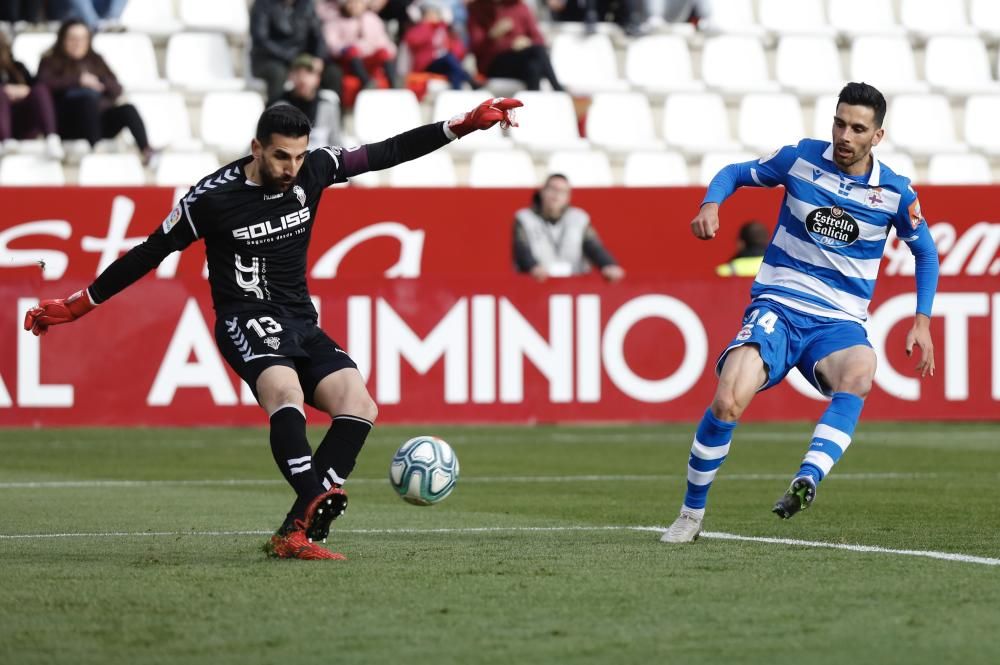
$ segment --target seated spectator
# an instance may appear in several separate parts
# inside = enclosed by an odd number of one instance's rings
[[[647,18],[647,28],[654,29],[666,23],[676,23],[693,22],[697,24],[701,21],[710,19],[712,9],[711,0],[644,0]]]
[[[323,25],[323,34],[330,57],[339,63],[346,73],[352,74],[360,79],[364,88],[378,87],[376,72],[382,71],[390,88],[395,86],[395,68],[396,46],[388,36],[383,20],[367,6],[366,0],[325,0],[316,7]]]
[[[737,276],[742,277],[754,277],[757,273],[771,239],[771,233],[767,226],[758,220],[751,220],[741,225],[737,242],[737,252],[729,261],[716,267],[716,274],[725,277]]]
[[[474,89],[481,87],[462,66],[462,60],[465,55],[465,46],[444,17],[444,8],[435,0],[425,0],[421,5],[422,16],[421,21],[407,32],[403,41],[411,53],[411,71],[423,71],[445,75],[453,89],[461,89],[466,82]]]
[[[51,92],[45,84],[33,81],[29,73],[22,63],[13,59],[10,44],[5,34],[0,31],[0,141],[6,141],[10,139],[28,139],[43,135],[46,140],[46,151],[51,158],[61,160],[64,156],[60,138],[57,133],[56,116]]]
[[[309,139],[309,150],[329,145],[341,145],[341,124],[340,101],[336,94],[332,91],[320,89],[320,71],[316,66],[314,57],[304,53],[293,61],[289,75],[289,86],[277,103],[289,103],[303,112],[309,120],[312,126]]]
[[[251,73],[266,82],[268,104],[272,104],[282,96],[293,59],[306,52],[314,57],[322,75],[321,84],[323,88],[335,91],[339,96],[342,91],[342,72],[336,64],[324,61],[326,50],[320,23],[313,0],[255,0],[250,10],[251,62]]]
[[[555,74],[535,18],[530,8],[519,0],[472,0],[469,6],[469,31],[470,47],[476,58],[479,71],[485,76],[520,79],[528,90],[539,90],[542,79],[548,80],[554,91],[563,90]]]
[[[532,207],[518,210],[515,215],[513,239],[513,255],[516,268],[519,272],[528,273],[540,283],[550,277],[564,277],[589,273],[591,264],[596,265],[605,279],[610,282],[620,281],[626,273],[605,248],[590,223],[589,215],[582,209],[570,206],[571,190],[567,177],[561,174],[552,174],[546,180],[542,188],[535,194]]]
[[[73,19],[62,24],[57,34],[56,44],[41,58],[37,79],[49,87],[54,97],[59,134],[65,139],[86,139],[93,147],[101,138],[113,138],[126,126],[132,134],[142,157],[143,164],[148,165],[153,155],[141,116],[133,105],[116,103],[122,92],[122,87],[102,57],[91,48],[91,32],[83,21]]]
[[[596,23],[607,21],[613,22],[623,27],[627,35],[634,36],[640,34],[642,0],[546,0],[553,20],[563,22],[584,22],[588,33],[593,33],[596,29]],[[657,0],[646,0],[646,2],[656,2]],[[675,0],[658,0],[671,2]]]
[[[120,27],[120,18],[128,0],[48,0],[47,7],[47,15],[49,20],[58,21],[66,21],[72,19],[82,20],[92,32],[102,29],[115,28]]]
[[[43,22],[43,0],[0,0],[0,21],[13,23],[24,22],[37,24]]]
[[[376,13],[387,25],[392,21],[396,21],[396,37],[398,43],[400,41],[414,24],[417,13],[415,5],[417,4],[416,0],[369,0],[368,6],[370,10]]]

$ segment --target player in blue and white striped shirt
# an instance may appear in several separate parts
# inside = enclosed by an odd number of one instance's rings
[[[719,226],[718,206],[741,186],[786,187],[778,223],[751,290],[752,299],[736,337],[722,353],[717,364],[718,384],[714,399],[698,427],[689,458],[687,490],[679,516],[663,536],[663,542],[693,542],[701,531],[708,490],[729,449],[734,428],[755,394],[778,383],[795,367],[819,390],[832,398],[814,431],[809,449],[786,493],[772,510],[786,520],[812,503],[818,485],[848,448],[876,369],[876,357],[863,326],[889,231],[894,228],[916,258],[917,303],[914,323],[905,340],[908,355],[918,345],[921,356],[915,370],[923,377],[934,372],[933,346],[929,326],[938,273],[938,256],[909,179],[896,175],[870,152],[884,137],[885,98],[875,87],[862,83],[849,83],[840,93],[830,142],[806,139],[793,146],[785,146],[768,157],[725,167],[712,179],[700,211],[690,225],[698,239],[713,239]]]

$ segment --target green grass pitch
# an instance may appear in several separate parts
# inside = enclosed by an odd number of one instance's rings
[[[659,533],[635,527],[667,526],[678,509],[693,426],[379,427],[372,436],[348,485],[351,507],[335,525],[330,545],[350,558],[345,562],[280,561],[267,558],[260,548],[291,502],[291,491],[278,476],[262,429],[1,430],[0,448],[0,664],[213,663],[500,663],[789,663],[828,664],[1000,663],[1000,565],[1000,502],[1000,423],[874,423],[862,421],[850,451],[821,488],[813,508],[784,523],[769,512],[806,449],[812,424],[741,425],[709,499],[708,532],[969,555],[980,562],[934,559],[897,552],[874,552],[705,537],[689,547],[660,544]],[[386,479],[390,455],[405,438],[422,433],[441,435],[454,446],[463,467],[458,487],[444,503],[425,509],[396,498]]]

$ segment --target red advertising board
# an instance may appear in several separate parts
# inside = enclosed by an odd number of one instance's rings
[[[713,267],[732,254],[738,226],[752,217],[773,224],[781,192],[745,189],[723,207],[721,234],[712,242],[697,241],[687,227],[703,193],[702,189],[576,191],[573,203],[587,209],[607,246],[629,273],[623,282],[611,285],[592,275],[537,283],[512,272],[510,242],[513,212],[531,199],[526,190],[370,190],[347,188],[327,191],[313,233],[308,275],[324,328],[351,353],[367,377],[383,422],[657,421],[695,419],[712,399],[715,357],[738,330],[751,280],[716,278]],[[24,309],[40,297],[61,297],[90,283],[99,271],[156,227],[172,206],[173,190],[153,189],[0,189],[0,331],[0,425],[260,424],[262,413],[218,354],[211,331],[214,322],[200,244],[168,258],[157,270],[80,321],[54,330],[41,340],[19,329]],[[933,324],[939,369],[935,377],[917,381],[902,347],[915,302],[910,253],[893,238],[887,250],[868,325],[879,358],[876,386],[866,405],[866,418],[1000,419],[1000,227],[989,204],[1000,190],[987,187],[943,188],[921,188],[921,201],[941,253],[942,275]],[[812,419],[824,408],[816,393],[798,376],[756,398],[747,419]]]

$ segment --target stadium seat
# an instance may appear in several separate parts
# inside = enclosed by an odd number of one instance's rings
[[[776,82],[770,80],[764,48],[759,39],[747,36],[723,35],[706,39],[702,54],[702,76],[707,86],[724,94],[736,96],[752,92],[776,92],[779,88]]]
[[[977,28],[984,37],[992,41],[1000,40],[1000,4],[994,0],[970,0],[970,6],[969,11],[970,19],[970,23]]]
[[[166,76],[171,85],[179,88],[196,92],[242,90],[245,86],[244,80],[235,76],[233,64],[228,44],[225,37],[218,33],[203,33],[181,32],[170,36],[166,50]]]
[[[161,78],[158,71],[156,57],[152,40],[148,35],[140,33],[116,33],[98,32],[93,39],[93,49],[102,56],[127,92],[138,91],[162,91],[168,88],[168,82]]]
[[[469,166],[468,183],[470,187],[481,187],[510,188],[533,187],[538,186],[538,180],[533,162],[529,154],[521,149],[510,149],[508,150],[489,150],[479,151],[473,154]]]
[[[815,100],[813,108],[813,121],[811,137],[821,139],[827,141],[831,141],[833,120],[838,104],[838,94],[832,94],[828,95],[822,95]]]
[[[896,152],[889,149],[885,149],[880,145],[875,151],[878,160],[890,169],[897,174],[911,179],[916,180],[918,172],[912,158],[909,154],[901,152]]]
[[[774,94],[750,94],[743,97],[740,104],[738,126],[738,139],[749,149],[760,154],[768,154],[785,145],[798,143],[805,135],[804,121],[797,96],[786,93]]]
[[[239,35],[247,35],[249,28],[248,3],[244,0],[212,0],[208,3],[204,0],[178,0],[179,16],[186,29],[223,32]]]
[[[723,100],[719,95],[712,93],[681,93],[668,96],[665,102],[662,117],[662,135],[668,145],[679,149],[687,155],[697,155],[713,151],[734,151],[740,148],[740,144],[732,139],[728,114]]]
[[[454,163],[450,154],[444,151],[436,151],[411,161],[405,162],[387,170],[388,184],[393,187],[453,187],[457,185],[457,180]]]
[[[357,96],[354,109],[355,132],[359,141],[365,143],[380,141],[423,124],[418,100],[412,90],[405,89],[374,89],[362,90]]]
[[[836,43],[832,37],[813,36],[787,36],[781,38],[776,49],[776,79],[781,86],[801,96],[808,96],[838,92],[845,82],[841,65],[841,59]]]
[[[728,164],[747,162],[758,158],[760,156],[753,153],[737,151],[735,152],[714,152],[706,153],[703,157],[700,164],[698,184],[707,186],[718,172]]]
[[[91,153],[83,157],[79,165],[78,182],[79,186],[141,186],[146,184],[145,172],[138,155],[134,153],[106,154]]]
[[[828,24],[824,7],[824,0],[758,0],[758,7],[760,23],[764,29],[779,35],[801,34],[833,36],[835,30]]]
[[[553,153],[550,157],[547,164],[547,173],[560,173],[566,176],[573,187],[610,187],[615,185],[610,163],[606,154],[602,151],[567,151]]]
[[[1000,92],[1000,85],[991,78],[989,58],[985,45],[979,37],[936,36],[929,39],[926,46],[925,78],[935,91],[964,96],[979,93]]]
[[[66,184],[65,174],[61,163],[36,155],[9,155],[0,160],[0,186],[62,186]]]
[[[251,140],[254,136],[258,119],[264,108],[263,100],[259,94],[251,92],[211,92],[204,95],[200,116],[200,135],[203,142],[208,146],[220,152],[224,161],[239,156],[249,154]]]
[[[936,154],[931,156],[928,165],[926,182],[930,184],[947,185],[981,185],[992,184],[993,180],[991,167],[987,158],[980,154]]]
[[[639,38],[629,42],[625,58],[625,77],[631,85],[641,89],[648,94],[661,94],[673,92],[699,92],[704,90],[704,83],[694,78],[690,53],[686,41],[681,37],[674,35],[654,35]]]
[[[216,154],[209,152],[197,152],[193,153],[181,152],[163,152],[159,157],[154,178],[155,184],[159,186],[184,187],[189,187],[207,175],[218,169],[221,165]]]
[[[647,98],[644,94],[635,92],[624,93],[599,93],[594,95],[586,117],[586,134],[591,143],[606,150],[622,152],[638,149],[654,150],[662,148],[662,142],[656,138],[652,111]]]
[[[13,58],[22,63],[33,76],[37,73],[38,66],[43,53],[54,45],[56,38],[56,33],[40,32],[21,32],[16,35],[11,46]]]
[[[572,99],[567,92],[553,92],[523,91],[514,95],[524,103],[524,107],[517,109],[517,118],[520,126],[510,133],[516,145],[538,152],[545,153],[560,150],[585,149],[589,147],[589,142],[580,137],[577,118]]]
[[[998,118],[1000,118],[1000,95],[974,95],[967,99],[964,116],[964,139],[970,146],[991,156],[1000,156],[1000,131],[998,131]]]
[[[201,148],[200,142],[192,137],[189,116],[183,95],[176,92],[136,93],[129,95],[129,101],[135,105],[144,121],[150,144],[157,149],[173,148],[179,150],[196,150]]]
[[[700,27],[707,33],[721,33],[745,35],[759,37],[764,34],[764,30],[756,21],[753,8],[753,0],[713,0],[711,16],[701,22]]]
[[[934,35],[975,35],[975,29],[968,24],[964,1],[948,1],[942,2],[931,0],[900,0],[900,21],[902,26],[918,38],[925,39]]]
[[[955,138],[955,121],[947,98],[940,95],[899,95],[890,103],[885,125],[891,139],[895,145],[915,155],[930,155],[936,153],[966,152],[966,146]]]
[[[603,91],[619,91],[628,89],[628,83],[619,76],[614,48],[608,36],[601,33],[583,36],[562,33],[554,37],[551,48],[551,61],[556,74],[561,84],[573,93],[582,94],[590,94]]]
[[[661,151],[662,152],[634,152],[627,155],[624,165],[622,184],[627,187],[642,187],[685,186],[690,184],[690,178],[686,161],[681,153]]]
[[[850,37],[861,35],[901,36],[906,32],[896,20],[893,5],[893,0],[829,0],[828,5],[828,16],[830,25],[843,35]],[[863,20],[859,20],[859,16],[863,16]]]
[[[127,2],[121,16],[122,25],[131,31],[160,36],[166,36],[182,30],[182,25],[177,16],[174,0],[143,0]]]
[[[877,36],[864,36],[856,38],[852,44],[850,56],[850,80],[855,81],[863,81],[874,85],[886,95],[927,92],[930,87],[923,81],[918,81],[912,45],[905,37]]]
[[[492,97],[493,93],[488,90],[446,90],[441,92],[435,97],[431,119],[434,122],[447,120],[455,116],[469,111],[486,99]],[[497,127],[488,131],[480,131],[474,132],[456,141],[451,142],[448,149],[452,151],[466,153],[481,149],[500,149],[511,146],[511,140],[506,138],[501,128]]]

